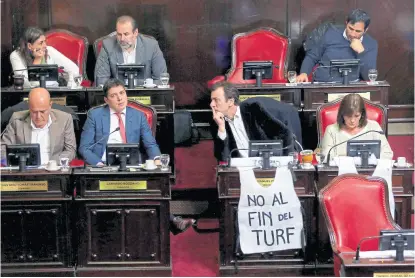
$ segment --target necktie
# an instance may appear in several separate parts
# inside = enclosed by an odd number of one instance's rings
[[[125,128],[124,123],[121,116],[122,113],[118,112],[114,114],[116,114],[117,115],[119,123],[120,133],[123,143],[127,143],[126,136]]]

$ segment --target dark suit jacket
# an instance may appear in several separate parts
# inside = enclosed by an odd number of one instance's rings
[[[269,98],[261,97],[257,97],[248,99],[240,104],[240,109],[242,118],[249,140],[283,140],[284,147],[289,147],[282,152],[286,154],[294,149],[292,132],[297,137],[297,141],[301,141],[301,125],[297,110],[290,105]],[[227,137],[222,141],[217,135],[217,127],[214,135],[215,141],[215,157],[221,161],[227,161],[232,150],[237,148],[236,143],[229,124],[225,122]],[[233,152],[231,157],[239,156],[239,152]]]
[[[145,35],[139,34],[136,43],[136,59],[135,64],[145,64],[145,70],[144,79],[149,78],[158,80],[161,73],[167,72],[167,66],[162,51],[161,51],[157,41],[153,38]],[[95,82],[97,86],[105,83],[110,78],[117,78],[116,64],[124,64],[124,60],[122,50],[115,35],[104,40],[95,65]]]
[[[105,106],[98,107],[89,111],[87,119],[84,125],[80,143],[79,152],[88,164],[95,165],[100,162],[107,145],[108,138],[103,138],[108,136],[110,132],[110,111],[108,105],[103,105]],[[143,144],[148,156],[151,158],[160,155],[160,150],[153,136],[145,115],[141,112],[127,106],[126,115],[126,121],[125,126],[127,143],[138,143]],[[102,140],[92,148],[89,148],[98,141]]]

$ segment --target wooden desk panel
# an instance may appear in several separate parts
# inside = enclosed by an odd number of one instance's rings
[[[69,214],[72,197],[68,195],[70,188],[70,173],[54,172],[49,172],[42,170],[34,170],[25,172],[1,171],[2,183],[15,182],[14,187],[32,189],[37,186],[26,186],[32,181],[46,181],[48,185],[46,191],[3,191],[1,195],[2,240],[1,267],[2,276],[27,276],[32,275],[73,276],[74,271],[72,247],[71,241],[72,233]],[[24,185],[19,187],[20,183]]]
[[[220,202],[220,210],[221,212],[219,220],[220,224],[220,276],[232,276],[236,275],[247,276],[255,275],[262,276],[274,275],[283,276],[293,276],[310,275],[314,267],[314,263],[315,225],[314,216],[315,196],[312,190],[315,172],[312,170],[295,170],[297,181],[294,185],[305,213],[304,217],[307,245],[304,250],[290,250],[275,252],[264,254],[255,254],[245,255],[235,252],[235,243],[236,235],[235,221],[237,221],[237,208],[239,200],[240,190],[239,171],[235,168],[221,168],[217,169],[217,183]],[[273,178],[275,175],[275,169],[273,170],[255,170],[255,174],[257,178]]]
[[[89,172],[84,169],[76,169],[73,174],[76,181],[77,194],[75,201],[78,234],[76,238],[79,245],[76,251],[78,255],[77,276],[171,276],[169,220],[170,210],[170,185],[169,181],[170,171],[163,172],[159,170],[152,171],[126,172]],[[144,189],[134,190],[100,190],[98,181],[146,181],[148,186]]]

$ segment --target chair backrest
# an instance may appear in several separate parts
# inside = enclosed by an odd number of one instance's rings
[[[116,35],[116,33],[115,31],[105,36],[101,37],[94,41],[93,45],[94,55],[95,53],[95,58],[97,58],[101,49],[103,40],[104,40],[109,37],[112,37]]]
[[[86,71],[86,64],[88,49],[89,44],[87,38],[73,33],[67,30],[61,29],[54,29],[45,33],[47,44],[53,47],[75,63],[79,68],[80,73],[85,80],[87,78]]]
[[[337,118],[338,112],[342,98],[340,98],[328,103],[323,104],[317,108],[317,115],[316,113],[317,121],[318,137],[319,147],[327,127],[328,126],[337,122]],[[364,101],[368,119],[378,122],[385,134],[387,134],[387,109],[382,105],[374,103],[364,98],[363,99]]]
[[[127,106],[142,112],[145,114],[146,118],[151,129],[154,137],[155,137],[156,133],[157,113],[155,109],[151,106],[148,106],[141,103],[137,101],[131,100],[129,100]]]
[[[233,38],[232,43],[232,65],[225,78],[230,82],[236,84],[254,84],[256,80],[243,80],[243,61],[273,61],[273,79],[263,79],[263,83],[286,83],[286,76],[288,60],[291,42],[290,38],[283,35],[273,28],[265,28],[263,27],[249,32],[236,34]]]
[[[356,250],[358,243],[363,237],[374,236],[379,236],[380,230],[387,229],[402,229],[393,222],[390,212],[387,183],[384,179],[377,177],[372,177],[355,174],[345,174],[335,178],[319,192],[319,200],[329,233],[333,251],[337,253],[343,250]],[[378,250],[378,239],[365,241],[361,246],[361,250],[371,251]]]

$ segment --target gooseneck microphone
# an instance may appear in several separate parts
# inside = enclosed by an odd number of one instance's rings
[[[241,149],[235,148],[231,150],[229,154],[227,164],[228,162],[228,167],[230,167],[231,161],[232,156],[233,152],[241,150],[245,150],[249,151],[250,150],[245,148]]]
[[[347,140],[341,142],[337,144],[336,144],[330,148],[327,154],[327,160],[326,160],[329,165],[330,159],[330,153],[332,150],[334,148],[344,143],[346,143],[354,139],[362,136],[369,133],[375,132],[380,134],[382,135],[385,133],[382,131],[374,130],[370,130],[363,133],[353,137]]]
[[[90,150],[99,143],[101,142],[105,139],[106,139],[112,134],[120,130],[120,127],[118,127],[115,129],[107,135],[102,137],[102,138],[87,148],[86,151],[89,151]],[[85,169],[86,167],[86,162],[85,160],[84,167]]]

